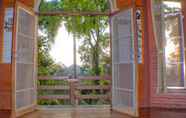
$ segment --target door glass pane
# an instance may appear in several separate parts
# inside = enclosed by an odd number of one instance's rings
[[[155,32],[156,38],[156,42],[158,57],[158,63],[159,85],[162,90],[169,88],[184,87],[184,46],[183,25],[183,20],[182,15],[181,0],[153,0],[153,5],[154,23],[156,34]]]
[[[180,35],[180,27],[179,25],[181,17],[180,14],[178,14],[171,16],[167,16],[167,19],[165,20],[166,36],[165,54],[166,70],[166,84],[168,87],[171,86],[183,86],[184,83],[181,81],[184,80],[184,62],[183,58],[184,54],[183,44],[184,44]]]
[[[134,51],[134,41],[133,34],[134,34],[132,25],[133,27],[132,19],[133,11],[131,9],[120,12],[116,15],[112,17],[112,43],[113,68],[113,96],[112,101],[113,109],[117,110],[121,112],[129,113],[129,112],[133,114],[131,115],[136,115],[136,83],[135,78],[136,80],[135,74],[135,70]]]
[[[31,105],[33,105],[36,100],[36,95],[35,80],[35,76],[34,71],[35,73],[34,62],[35,59],[34,59],[35,35],[35,16],[31,14],[24,9],[22,8],[18,8],[17,15],[17,29],[16,48],[16,108],[18,109],[27,107]]]

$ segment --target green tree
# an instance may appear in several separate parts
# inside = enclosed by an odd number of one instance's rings
[[[39,17],[39,30],[43,32],[44,36],[43,41],[47,43],[48,44],[40,44],[43,45],[38,48],[43,47],[48,51],[50,50],[50,46],[53,42],[58,29],[62,22],[64,22],[67,29],[69,33],[73,34],[76,38],[81,39],[79,38],[83,39],[82,43],[78,52],[79,52],[81,56],[81,60],[84,64],[85,66],[90,67],[92,68],[93,72],[92,74],[96,75],[100,75],[101,74],[100,61],[104,61],[104,57],[108,59],[109,56],[104,51],[109,45],[109,34],[105,32],[109,25],[108,24],[108,19],[110,19],[106,16],[88,17],[83,16],[81,17],[52,17],[50,16],[46,17],[41,16],[43,17]],[[41,4],[40,9],[41,12],[52,11],[56,11],[60,10],[67,11],[101,11],[103,12],[108,10],[109,8],[108,0],[57,0],[53,2],[46,2],[42,0]],[[41,55],[39,54],[40,59],[41,59],[48,56],[47,52],[46,52]],[[42,62],[40,65],[43,64]],[[43,61],[45,60],[44,58]]]
[[[109,43],[109,34],[105,32],[109,25],[109,21],[108,23],[109,18],[106,16],[93,16],[95,17],[87,16],[80,16],[78,17],[66,17],[62,20],[65,21],[65,27],[67,28],[68,32],[73,34],[76,38],[83,39],[82,43],[81,43],[79,51],[78,51],[81,56],[81,60],[83,63],[85,67],[91,67],[93,72],[92,74],[95,75],[101,75],[100,62],[102,54],[104,54],[104,50],[103,49],[107,48]],[[108,1],[106,0],[64,0],[63,3],[63,9],[69,11],[104,11],[108,10]]]
[[[51,46],[54,41],[54,37],[56,36],[58,29],[61,23],[62,19],[63,18],[59,17],[40,16],[38,20],[39,28],[38,45],[38,74],[39,76],[44,75],[52,75],[59,71],[61,68],[59,65],[55,64],[55,63],[51,57],[49,53]],[[52,10],[59,9],[61,5],[59,3],[55,2],[50,3],[46,2],[43,1],[45,0],[42,0],[41,3],[40,8],[40,12],[43,12],[48,10]]]
[[[48,41],[47,43],[45,38],[47,37],[43,37],[41,36],[39,37],[38,38],[38,75],[41,76],[48,75],[52,75],[56,73],[58,71],[62,69],[61,66],[60,66],[56,64],[55,63],[51,57],[50,58],[48,46]]]

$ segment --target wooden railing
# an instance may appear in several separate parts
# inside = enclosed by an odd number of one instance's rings
[[[110,104],[111,98],[111,77],[107,76],[102,76],[104,77],[80,77],[77,79],[68,79],[68,77],[38,77],[38,98],[39,104],[44,105],[53,105],[53,104],[57,105],[63,103],[63,104],[66,103],[70,105],[81,105],[86,103],[88,105],[92,105],[96,104],[97,105],[96,103],[91,103],[94,101],[100,101],[104,102],[100,104]],[[57,101],[57,103],[53,103],[53,101]],[[49,101],[48,103],[45,101]]]

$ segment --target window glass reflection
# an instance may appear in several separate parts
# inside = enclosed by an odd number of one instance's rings
[[[159,84],[159,88],[163,90],[167,88],[176,87],[183,87],[184,85],[184,45],[183,26],[183,22],[181,4],[181,0],[154,0],[153,7],[154,21],[154,25],[156,33],[156,43],[158,54],[158,66]]]

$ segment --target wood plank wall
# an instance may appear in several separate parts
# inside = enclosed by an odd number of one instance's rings
[[[142,33],[142,63],[139,63],[138,66],[138,94],[139,98],[138,96],[139,107],[146,107],[148,103],[147,100],[148,102],[148,95],[146,93],[148,84],[146,79],[145,76],[145,67],[147,64],[145,58],[146,55],[145,50],[145,20],[144,18],[145,14],[144,9],[145,11],[144,7],[144,3],[141,2],[141,0],[137,1],[136,2],[136,9],[139,9],[141,12],[141,17]]]
[[[10,110],[11,108],[11,81],[12,83],[11,78],[11,64],[6,64],[2,63],[2,61],[0,63],[0,110]],[[0,10],[0,56],[1,60],[2,60],[3,48],[3,34],[4,18],[5,8],[9,7],[13,7],[13,0],[3,0],[1,1]]]
[[[149,63],[149,58],[148,60],[149,54],[149,50],[148,37],[149,33],[145,33],[148,32],[149,27],[150,26],[146,24],[146,23],[148,19],[147,18],[149,17],[147,13],[146,4],[146,0],[140,0],[136,1],[136,3],[137,7],[141,7],[141,8],[143,11],[143,16],[141,16],[145,19],[142,19],[143,24],[142,25],[143,29],[142,33],[144,34],[142,35],[143,41],[143,45],[142,43],[143,49],[142,48],[143,52],[143,62],[141,66],[139,67],[141,68],[140,71],[141,74],[139,80],[139,106],[142,107],[149,107],[150,105],[150,92],[149,88],[150,88],[149,82],[150,84],[149,75],[149,67],[148,69]]]
[[[20,2],[29,7],[34,8],[35,0],[17,0]]]
[[[116,0],[117,8],[122,9],[128,7],[128,6],[132,6],[133,3],[132,0]]]

